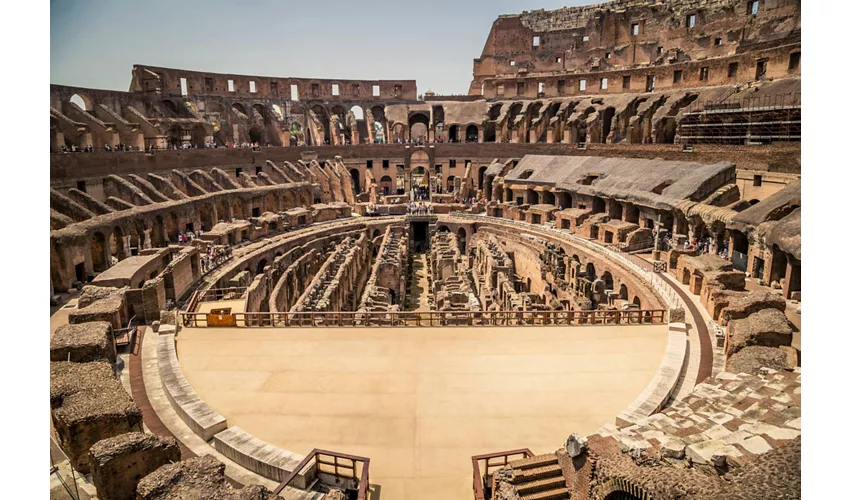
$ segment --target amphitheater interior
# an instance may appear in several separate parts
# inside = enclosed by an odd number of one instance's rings
[[[51,85],[50,294],[51,495],[55,498],[146,499],[208,498],[526,500],[591,499],[800,499],[801,375],[800,2],[723,0],[620,1],[498,16],[474,69],[468,96],[417,95],[416,82],[258,77],[134,65],[128,92]]]

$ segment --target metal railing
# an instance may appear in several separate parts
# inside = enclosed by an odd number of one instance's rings
[[[492,469],[502,468],[507,465],[510,461],[533,457],[534,455],[529,449],[525,448],[508,451],[472,456],[473,474],[473,487],[475,500],[483,500],[493,497],[493,484],[490,482],[491,494],[486,497],[487,481],[492,475]],[[481,462],[484,461],[483,468],[484,472],[483,477],[481,471]]]
[[[231,287],[227,288],[223,288],[200,290],[193,292],[186,304],[185,312],[196,312],[197,308],[201,302],[207,302],[225,300],[238,299],[242,297],[247,290],[247,287]]]
[[[301,471],[315,460],[317,468],[317,474],[327,474],[342,480],[353,480],[358,484],[356,500],[366,500],[369,486],[369,470],[370,458],[318,449],[313,449],[289,474],[272,493],[279,495],[296,477]],[[360,465],[360,472],[358,476],[358,465]]]
[[[471,327],[520,326],[620,325],[639,324],[663,324],[667,322],[667,309],[602,309],[600,310],[546,311],[396,311],[392,312],[376,311],[288,312],[249,312],[231,313],[236,327],[414,327],[467,326]],[[207,327],[209,313],[181,312],[183,326],[197,328]],[[217,313],[216,317],[226,316]]]

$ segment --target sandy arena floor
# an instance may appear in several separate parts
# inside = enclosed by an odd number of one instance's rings
[[[182,369],[195,390],[212,407],[226,417],[230,426],[237,426],[270,443],[305,455],[315,447],[371,457],[370,480],[381,492],[372,499],[471,499],[471,455],[526,447],[537,453],[553,452],[572,431],[587,435],[609,422],[637,396],[651,380],[662,359],[667,340],[666,325],[549,328],[327,328],[282,329],[208,328],[180,330],[177,346]]]

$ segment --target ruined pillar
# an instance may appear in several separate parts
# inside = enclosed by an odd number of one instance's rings
[[[152,247],[150,233],[151,235],[151,229],[144,229],[143,232],[143,241],[142,248],[146,250],[151,248]]]
[[[130,432],[98,441],[91,447],[90,458],[92,477],[99,498],[114,500],[135,500],[139,481],[162,466],[180,461],[181,455],[176,439],[172,437],[162,437],[140,432]]]

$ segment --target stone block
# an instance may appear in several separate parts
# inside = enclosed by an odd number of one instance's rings
[[[102,321],[87,322],[89,323],[63,325],[56,329],[50,343],[50,361],[88,362],[103,360],[115,363],[117,354],[112,327],[110,323]]]
[[[725,370],[730,372],[739,373],[747,373],[753,375],[759,375],[763,367],[775,370],[794,369],[788,366],[788,357],[784,350],[779,348],[759,346],[748,346],[743,348],[728,358],[727,357]]]
[[[792,341],[792,330],[786,317],[784,311],[770,308],[757,311],[745,318],[730,320],[727,326],[726,343],[726,355],[731,355],[745,347],[754,345],[772,347],[789,346]]]
[[[726,446],[722,441],[716,440],[706,440],[686,447],[685,452],[686,457],[696,464],[712,464],[712,458],[715,454]]]
[[[163,465],[179,461],[181,454],[176,440],[172,437],[161,437],[139,432],[132,432],[97,441],[90,449],[90,458],[92,478],[99,498],[114,500],[132,500],[136,498],[136,489],[140,480]]]
[[[675,438],[669,438],[660,446],[660,453],[663,458],[682,459],[685,457],[686,444],[682,440]]]
[[[741,444],[742,447],[749,452],[755,454],[760,454],[765,453],[771,450],[771,447],[763,437],[759,436],[755,436],[744,440]]]
[[[272,494],[263,486],[247,485],[237,491],[226,480],[224,473],[225,465],[213,457],[206,455],[171,464],[164,465],[144,478],[138,483],[136,500],[197,499],[236,500],[280,500],[278,496]]]
[[[60,446],[68,456],[74,468],[83,473],[90,473],[89,451],[96,441],[132,431],[141,431],[142,415],[140,411],[115,377],[111,365],[104,361],[88,363],[51,362],[50,393],[51,416]]]

